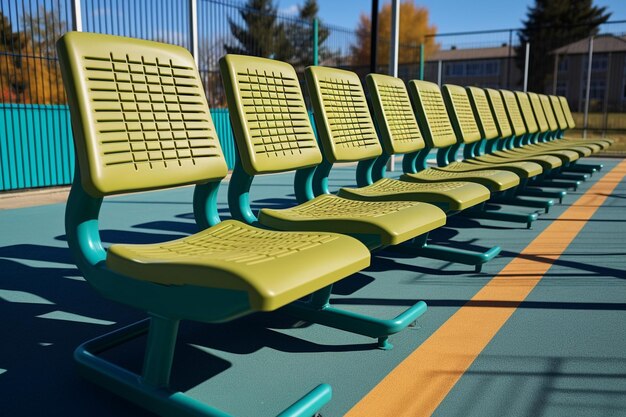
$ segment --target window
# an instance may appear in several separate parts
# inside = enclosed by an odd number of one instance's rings
[[[605,95],[606,87],[606,83],[604,79],[600,79],[596,80],[592,79],[590,85],[590,100],[603,100]],[[583,84],[582,92],[583,100],[586,96],[586,84]]]
[[[448,77],[468,77],[491,76],[497,76],[500,72],[500,62],[496,60],[478,60],[474,61],[462,62],[445,63],[444,75]]]
[[[570,60],[566,57],[559,57],[558,64],[558,71],[559,73],[563,73],[568,71],[569,61]]]
[[[464,64],[462,63],[446,63],[445,66],[445,74],[446,76],[459,77],[464,75]]]
[[[607,55],[594,55],[592,59],[591,67],[592,73],[597,72],[606,72],[608,65],[608,59]],[[582,59],[583,71],[583,77],[586,78],[587,74],[588,64],[589,60],[587,55]]]
[[[567,81],[565,80],[558,80],[556,86],[556,95],[563,96],[567,96]]]

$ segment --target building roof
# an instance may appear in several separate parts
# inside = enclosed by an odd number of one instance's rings
[[[439,50],[428,59],[438,61],[438,60],[447,61],[464,60],[483,59],[504,58],[508,58],[511,52],[511,56],[515,56],[515,48],[512,48],[510,52],[508,45],[505,45],[497,47],[477,48]]]
[[[603,35],[594,38],[593,47],[593,53],[604,53],[611,52],[626,51],[626,36]],[[553,53],[562,54],[587,54],[589,50],[589,42],[588,37],[561,47],[553,51]]]

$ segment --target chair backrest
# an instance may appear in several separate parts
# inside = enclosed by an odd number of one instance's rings
[[[539,98],[551,131],[556,131],[559,127],[554,112],[550,103],[550,100],[547,95],[539,94]]]
[[[458,142],[445,106],[441,92],[437,84],[425,81],[417,80],[411,80],[408,85],[409,95],[413,103],[417,116],[418,123],[427,145],[431,148],[441,148],[451,146]]]
[[[279,172],[312,166],[321,163],[321,156],[294,68],[287,63],[258,57],[228,54],[220,60],[220,70],[226,95],[234,137],[237,145],[241,163],[245,171],[250,175]]]
[[[466,87],[467,94],[474,113],[475,119],[483,139],[490,140],[499,137],[499,133],[497,125],[489,105],[489,102],[485,90],[475,87]]]
[[[576,125],[570,108],[567,99],[563,96],[558,96],[559,100],[561,104],[562,110],[566,119],[568,126],[569,129],[574,129]]]
[[[203,87],[192,56],[185,48],[160,43],[101,34],[70,32],[59,39],[57,46],[60,64],[69,102],[76,151],[83,188],[94,197],[126,192],[155,189],[220,179],[226,175],[227,168],[211,118]]]
[[[314,113],[315,123],[324,154],[329,162],[350,162],[370,159],[382,154],[382,150],[369,109],[362,85],[357,75],[350,71],[318,66],[312,66],[305,69],[305,77]]]
[[[401,79],[382,74],[370,74],[365,78],[371,100],[373,113],[378,126],[382,144],[387,154],[402,154],[414,152],[424,148],[425,144],[416,119],[405,84]]]
[[[549,98],[558,123],[559,129],[564,130],[568,128],[568,124],[562,109],[561,104],[557,96],[551,95],[550,94]]]
[[[536,133],[540,130],[536,119],[527,93],[519,91],[514,92],[519,107],[528,133]]]
[[[551,130],[549,126],[548,122],[539,97],[536,93],[528,92],[527,94],[530,101],[531,106],[538,124],[540,132],[546,132]]]
[[[467,144],[481,140],[482,136],[469,100],[467,92],[464,87],[448,84],[443,86],[442,91],[443,96],[448,112],[451,121],[457,137],[457,140]]]
[[[497,127],[500,137],[505,138],[510,136],[513,134],[513,130],[507,114],[507,111],[501,94],[498,90],[486,88],[485,92],[488,99],[489,105]]]
[[[507,113],[510,122],[515,136],[520,136],[527,133],[525,122],[516,98],[514,93],[508,90],[500,90]]]

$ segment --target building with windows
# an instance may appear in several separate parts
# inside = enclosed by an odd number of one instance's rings
[[[615,112],[621,112],[626,110],[626,36],[617,36],[607,35],[594,38],[591,66],[590,94],[590,110],[594,112],[602,111]],[[556,79],[551,77],[552,86],[546,85],[546,91],[567,97],[570,104],[575,111],[583,111],[585,102],[589,62],[589,39],[586,38],[557,49],[552,54],[556,64]]]
[[[441,82],[441,84],[456,84],[466,86],[477,86],[485,88],[499,88],[520,89],[522,85],[522,74],[515,62],[515,49],[505,44],[498,47],[459,49],[455,47],[437,52],[430,57],[425,67],[425,79],[434,82]]]

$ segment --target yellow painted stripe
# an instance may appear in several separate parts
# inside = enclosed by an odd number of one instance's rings
[[[533,241],[495,277],[480,290],[471,300],[451,317],[417,349],[403,361],[346,414],[347,417],[376,416],[411,417],[431,415],[489,342],[538,283],[553,263],[566,249],[587,222],[619,183],[626,175],[626,161],[622,161],[594,185]],[[483,301],[495,302],[502,301],[502,308],[484,307]]]

